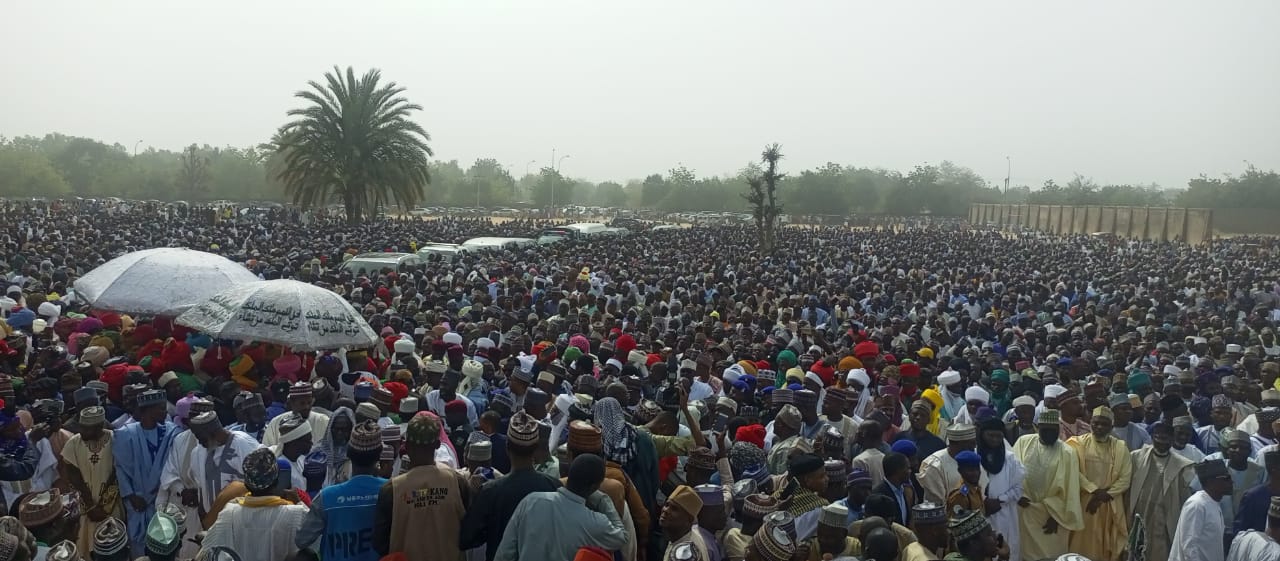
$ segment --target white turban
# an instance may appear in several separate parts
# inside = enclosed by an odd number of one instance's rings
[[[288,432],[281,435],[280,440],[281,444],[287,444],[312,434],[312,429],[309,422],[302,422],[299,426]]]
[[[455,332],[447,332],[442,337],[443,342],[447,344],[454,344],[461,345],[463,340],[461,335]]]
[[[978,386],[971,386],[965,390],[964,394],[966,402],[971,401],[979,401],[985,404],[989,402],[990,395],[988,391]]]
[[[938,376],[937,380],[940,385],[947,386],[961,382],[961,377],[958,371],[951,369],[947,369]]]
[[[1052,384],[1045,387],[1043,391],[1044,397],[1047,399],[1055,399],[1067,392],[1066,388],[1057,384]]]
[[[1169,364],[1171,365],[1166,365],[1163,369],[1163,374],[1167,376],[1169,375],[1176,376],[1181,373],[1181,369],[1175,365]]]
[[[740,364],[733,364],[724,370],[722,376],[723,379],[731,384],[736,381],[746,373]]]
[[[1029,396],[1024,395],[1014,399],[1012,405],[1014,408],[1022,406],[1028,406],[1035,407],[1036,403],[1035,399]]]
[[[517,359],[520,364],[520,370],[524,372],[531,373],[537,358],[536,356],[529,354],[520,354]]]
[[[494,342],[490,338],[486,337],[482,337],[476,341],[476,345],[477,349],[490,349],[495,347]]]
[[[857,368],[850,370],[846,378],[846,382],[857,381],[865,388],[870,385],[870,379],[865,369]]]

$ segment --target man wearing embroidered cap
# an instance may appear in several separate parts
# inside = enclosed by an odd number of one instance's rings
[[[796,553],[796,545],[789,534],[781,527],[767,524],[756,532],[746,550],[745,557],[746,561],[790,561]]]
[[[1227,534],[1234,535],[1233,525],[1245,493],[1265,481],[1267,474],[1263,466],[1249,460],[1250,448],[1249,437],[1243,431],[1227,428],[1220,436],[1223,446],[1222,450],[1206,456],[1204,460],[1224,460],[1233,481],[1233,491],[1220,502],[1222,509]],[[1198,481],[1193,483],[1193,489],[1197,489],[1201,486]]]
[[[1109,407],[1099,406],[1092,413],[1090,433],[1070,438],[1067,442],[1075,451],[1079,460],[1081,501],[1085,506],[1083,531],[1072,533],[1070,550],[1096,559],[1115,559],[1124,551],[1129,536],[1128,527],[1129,514],[1124,499],[1129,489],[1132,475],[1132,462],[1127,445],[1111,435],[1113,413]]]
[[[1280,515],[1280,497],[1273,497],[1269,502],[1265,517],[1267,519],[1266,530],[1253,530],[1243,531],[1236,536],[1232,542],[1225,561],[1280,561]]]
[[[511,464],[510,473],[481,488],[471,503],[462,523],[460,546],[466,550],[485,546],[485,560],[492,561],[502,540],[502,535],[521,500],[532,493],[553,492],[561,486],[558,480],[537,472],[534,468],[534,454],[539,446],[538,423],[522,410],[512,415],[507,431],[506,448]]]
[[[304,381],[299,381],[290,386],[286,404],[291,412],[305,419],[311,428],[313,442],[320,442],[325,436],[329,421],[329,417],[313,409],[315,402],[312,383]],[[261,443],[266,446],[274,446],[280,443],[281,432],[280,430],[281,416],[277,416],[267,423]]]
[[[154,515],[148,525],[145,537],[145,556],[137,561],[173,561],[181,544],[183,535],[182,528],[173,517],[162,512]]]
[[[230,482],[243,479],[243,464],[248,455],[260,447],[259,443],[243,433],[227,431],[221,424],[215,412],[205,412],[194,416],[189,422],[190,431],[199,443],[192,452],[188,466],[192,473],[192,477],[198,484],[198,503],[207,512],[212,511],[213,501]]]
[[[1164,559],[1168,557],[1181,506],[1190,495],[1190,484],[1193,478],[1192,468],[1193,463],[1180,455],[1171,453],[1173,434],[1171,426],[1163,422],[1157,422],[1151,428],[1152,444],[1131,453],[1133,468],[1130,490],[1128,497],[1128,512],[1142,516],[1145,528],[1148,559]]]
[[[1111,395],[1108,402],[1113,416],[1113,423],[1112,434],[1118,439],[1125,443],[1130,451],[1138,450],[1151,442],[1150,434],[1142,427],[1131,421],[1136,407],[1141,407],[1141,402],[1137,395],[1116,393]]]
[[[976,445],[977,435],[976,426],[967,424],[954,424],[947,427],[947,447],[922,460],[917,477],[924,492],[924,499],[939,504],[945,504],[948,493],[960,485],[961,479],[955,457],[964,451],[972,451]],[[985,486],[986,481],[985,474],[981,479],[981,484]]]
[[[80,433],[72,437],[63,448],[62,456],[68,479],[72,487],[80,493],[81,509],[80,532],[76,543],[81,550],[88,551],[92,545],[94,532],[99,524],[108,517],[122,515],[120,507],[120,490],[116,483],[113,448],[113,431],[105,430],[105,410],[97,405],[81,410],[79,417]]]
[[[830,555],[834,558],[857,555],[861,550],[861,544],[857,538],[848,535],[848,511],[846,507],[836,504],[832,504],[820,508],[815,536],[807,543],[811,557],[822,559],[824,555]]]
[[[1202,488],[1191,496],[1182,507],[1172,542],[1170,561],[1222,561],[1225,557],[1224,538],[1226,527],[1219,502],[1232,493],[1232,479],[1226,464],[1220,460],[1206,460],[1196,464],[1194,469]]]
[[[944,561],[979,561],[996,558],[1000,550],[1000,545],[989,523],[981,512],[974,511],[954,516],[948,524],[948,530],[956,546],[956,551],[947,555]],[[1005,551],[1004,556],[1009,552]]]
[[[1018,460],[1025,467],[1027,475],[1023,485],[1023,497],[1019,502],[1020,546],[1023,559],[1037,559],[1052,558],[1068,550],[1071,532],[1083,529],[1080,484],[1081,475],[1078,458],[1071,448],[1059,440],[1061,430],[1059,412],[1054,409],[1046,409],[1037,415],[1038,434],[1023,436],[1014,444],[1014,452]]]
[[[158,390],[149,390],[137,395],[135,413],[137,421],[114,431],[112,447],[120,493],[124,500],[131,552],[135,557],[142,554],[148,524],[156,511],[157,492],[168,453],[177,431],[167,418],[165,393]]]
[[[258,448],[249,453],[243,460],[244,485],[250,492],[249,496],[236,498],[228,503],[218,515],[202,542],[202,547],[223,546],[238,552],[244,561],[284,561],[298,551],[295,542],[296,534],[308,512],[305,506],[291,503],[280,496],[283,491],[279,483],[280,470],[275,453],[267,448]]]
[[[56,487],[42,492],[33,493],[24,497],[18,506],[18,522],[30,533],[19,537],[29,542],[30,546],[40,548],[33,557],[38,558],[47,551],[47,544],[55,544],[61,541],[78,539],[79,504],[74,492],[63,496]],[[11,517],[0,518],[0,527],[5,527],[7,532],[16,536],[23,531],[9,528],[13,521]],[[92,545],[92,535],[88,544]]]
[[[370,534],[373,528],[378,493],[387,480],[377,476],[375,472],[382,453],[382,431],[374,421],[358,424],[350,435],[347,456],[351,466],[351,477],[344,482],[326,487],[313,497],[310,510],[294,538],[296,547],[305,550],[318,542],[320,557],[328,561],[375,561],[379,558],[370,540],[361,538]]]

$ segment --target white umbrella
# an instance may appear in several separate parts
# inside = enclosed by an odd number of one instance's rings
[[[298,350],[335,349],[341,347],[367,347],[377,343],[379,337],[359,313],[344,299],[334,292],[299,281],[281,279],[244,284],[229,288],[212,296],[176,318],[176,323],[198,330],[216,338],[246,340],[279,344]]]
[[[92,270],[75,281],[73,286],[77,295],[96,308],[137,314],[175,316],[222,290],[235,285],[259,280],[257,276],[238,263],[217,255],[186,248],[154,248],[129,253],[111,260]]]

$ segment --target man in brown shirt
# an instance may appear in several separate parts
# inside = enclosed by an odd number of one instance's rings
[[[419,412],[406,426],[405,439],[409,462],[409,470],[386,483],[379,492],[373,531],[373,547],[382,557],[392,553],[402,553],[409,559],[436,559],[444,561],[459,561],[464,557],[459,545],[460,526],[469,501],[470,487],[462,474],[446,466],[435,464],[435,452],[445,437],[440,418],[431,412]]]

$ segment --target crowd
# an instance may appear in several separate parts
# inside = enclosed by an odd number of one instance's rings
[[[1277,242],[1263,239],[1224,240],[1205,247],[1084,237],[1017,236],[945,222],[896,229],[784,228],[772,256],[758,253],[751,228],[728,226],[686,228],[463,256],[397,270],[345,272],[341,265],[357,252],[400,251],[482,235],[534,236],[541,222],[481,219],[381,219],[357,226],[289,211],[247,215],[195,208],[175,212],[145,203],[107,208],[26,202],[0,204],[0,270],[5,271],[0,332],[0,560],[120,560],[529,561],[1087,560],[1280,561],[1280,358]],[[163,246],[191,247],[229,257],[265,279],[293,278],[328,288],[348,299],[383,340],[371,347],[305,352],[257,342],[217,340],[162,318],[93,309],[75,297],[74,279],[126,251]]]

